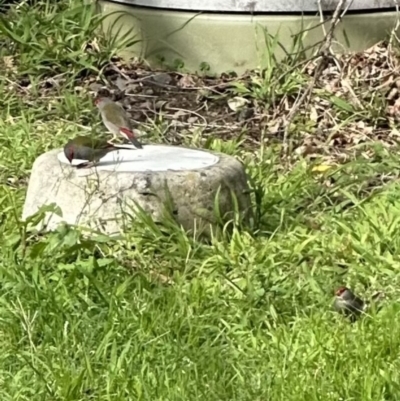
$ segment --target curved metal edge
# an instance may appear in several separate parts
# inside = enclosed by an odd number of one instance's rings
[[[192,0],[111,0],[112,2],[125,4],[135,6],[154,8],[194,11],[231,12],[318,12],[317,0],[277,0],[273,1],[269,0],[202,0],[200,5]],[[396,7],[396,0],[354,0],[348,9],[353,10],[376,10]],[[332,11],[336,9],[339,0],[322,0],[322,8],[326,11]]]

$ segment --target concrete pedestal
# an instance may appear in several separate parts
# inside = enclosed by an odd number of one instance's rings
[[[33,166],[23,213],[23,220],[33,214],[44,205],[54,203],[62,210],[62,217],[53,214],[49,215],[43,223],[48,230],[54,230],[60,222],[92,228],[110,234],[115,234],[125,230],[135,215],[134,210],[137,205],[152,216],[155,221],[162,221],[165,216],[166,207],[179,224],[187,230],[208,229],[216,223],[215,200],[218,192],[219,214],[227,219],[233,217],[234,203],[232,196],[236,197],[240,209],[245,217],[251,213],[246,175],[240,162],[230,156],[180,147],[157,145],[146,145],[142,150],[122,149],[107,154],[96,167],[85,169],[77,169],[70,165],[60,149],[48,152],[38,157]]]

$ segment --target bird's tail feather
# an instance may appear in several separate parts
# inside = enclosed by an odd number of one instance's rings
[[[120,132],[129,139],[134,146],[139,149],[142,149],[143,147],[141,143],[136,139],[132,131],[126,128],[120,128]]]

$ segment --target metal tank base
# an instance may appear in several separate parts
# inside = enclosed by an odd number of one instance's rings
[[[319,24],[319,17],[307,15],[277,15],[270,14],[256,15],[233,13],[202,13],[140,7],[105,1],[99,1],[100,12],[104,15],[110,14],[104,19],[103,28],[110,31],[115,35],[128,33],[132,38],[136,38],[140,42],[120,53],[122,57],[141,56],[154,67],[163,64],[178,67],[183,65],[185,70],[193,72],[209,67],[211,73],[219,73],[227,71],[235,71],[239,73],[265,65],[266,55],[265,31],[272,35],[277,35],[281,44],[290,52],[293,41],[293,35]],[[347,14],[337,29],[335,46],[337,51],[361,51],[388,37],[399,17],[395,11],[373,12]],[[319,26],[305,33],[303,40],[304,47],[312,46],[323,39],[323,29]],[[274,51],[278,58],[284,56],[284,51],[278,47]],[[325,29],[329,29],[328,22]]]

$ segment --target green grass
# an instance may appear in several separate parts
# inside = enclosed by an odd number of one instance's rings
[[[58,146],[99,121],[88,94],[74,90],[75,77],[100,72],[105,62],[111,58],[116,45],[102,38],[99,57],[78,52],[93,39],[97,22],[88,6],[75,15],[73,11],[81,2],[70,0],[56,7],[44,4],[12,11],[8,24],[14,27],[13,36],[27,34],[23,41],[12,37],[2,16],[0,41],[7,44],[0,51],[14,58],[15,69],[2,71],[0,78],[3,93],[0,120],[0,400],[164,400],[366,400],[396,400],[400,398],[400,323],[398,318],[400,289],[400,185],[397,180],[398,161],[397,150],[376,146],[372,159],[359,158],[321,174],[312,171],[313,164],[302,159],[289,169],[280,163],[277,150],[263,145],[255,151],[215,138],[207,142],[208,148],[228,152],[243,161],[254,189],[255,223],[249,230],[233,227],[233,231],[217,233],[210,242],[201,242],[172,223],[160,228],[142,216],[132,223],[132,229],[116,241],[103,236],[87,237],[72,227],[63,226],[53,233],[38,235],[27,230],[20,218],[32,163],[40,153]],[[388,298],[381,310],[351,324],[331,311],[333,289],[346,283],[367,299],[376,291],[383,291]],[[41,96],[42,81],[55,74],[65,74],[65,83],[49,97]],[[10,82],[20,83],[26,78],[33,84],[26,93],[9,87]],[[59,52],[47,43],[69,43],[68,51]],[[46,41],[38,35],[43,27]]]

